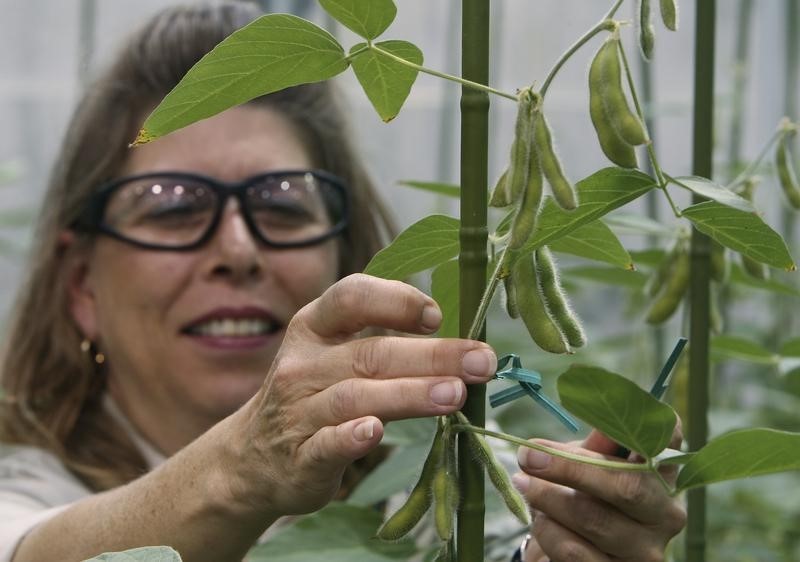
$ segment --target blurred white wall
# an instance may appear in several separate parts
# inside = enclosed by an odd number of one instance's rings
[[[121,36],[140,21],[172,0],[0,0],[0,169],[16,177],[0,184],[0,318],[5,317],[22,275],[25,249],[30,237],[29,225],[17,226],[38,207],[64,129],[80,89],[80,78],[108,59]],[[458,181],[458,108],[459,86],[421,74],[402,113],[390,125],[380,122],[350,72],[341,80],[347,90],[361,145],[373,172],[404,227],[435,209],[457,214],[454,204],[395,184],[402,179]],[[491,85],[507,91],[543,80],[555,59],[607,11],[611,0],[493,0],[493,62]],[[654,79],[657,151],[663,167],[672,175],[688,174],[691,168],[691,115],[694,1],[681,0],[680,31],[668,33],[656,18],[657,35],[656,52],[652,66]],[[771,135],[784,110],[784,1],[756,0],[751,22],[751,65],[747,83],[743,157],[752,159]],[[597,38],[568,62],[551,87],[545,106],[569,175],[576,180],[607,164],[599,149],[588,117],[587,64],[601,39]],[[398,3],[398,18],[384,37],[411,40],[424,51],[426,66],[458,75],[460,3],[455,0],[403,0]],[[733,52],[736,38],[735,19],[738,0],[718,1],[717,82],[717,161],[723,166],[727,152]],[[491,183],[505,164],[515,108],[507,99],[492,99]],[[772,224],[778,226],[780,195],[772,177],[761,187],[758,202]],[[332,25],[314,1],[273,1],[278,10],[297,9],[320,25]],[[632,26],[624,32],[630,59],[638,71],[639,57]],[[336,25],[332,30],[347,48],[357,39]],[[618,17],[633,18],[634,2],[627,0]],[[729,173],[720,167],[719,180],[724,181]]]

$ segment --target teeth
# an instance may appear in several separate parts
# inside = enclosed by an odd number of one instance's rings
[[[196,334],[217,337],[240,337],[255,336],[267,334],[274,330],[275,326],[270,322],[258,319],[215,319],[197,326],[192,327],[190,331]]]

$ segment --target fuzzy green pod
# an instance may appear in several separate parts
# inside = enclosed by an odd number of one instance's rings
[[[551,188],[555,200],[564,210],[574,210],[577,206],[577,199],[575,190],[565,176],[561,163],[554,149],[551,131],[543,113],[541,113],[534,126],[535,131],[534,136],[535,150],[539,157],[539,163],[542,171]]]
[[[672,31],[677,31],[678,25],[678,9],[676,0],[660,0],[660,9],[662,21],[667,28]]]
[[[543,196],[543,179],[537,152],[532,150],[528,160],[529,166],[528,182],[523,195],[522,200],[512,223],[508,248],[512,250],[518,249],[526,243],[534,231]]]
[[[727,251],[724,246],[712,239],[710,242],[711,244],[710,260],[711,270],[711,276],[713,280],[721,284],[726,283],[729,277],[730,271],[730,262],[727,256]]]
[[[512,483],[506,470],[496,459],[488,444],[484,438],[467,430],[467,439],[470,449],[475,457],[485,467],[489,479],[500,494],[505,504],[521,523],[530,526],[530,516],[527,505]]]
[[[425,461],[419,478],[406,501],[381,527],[376,534],[377,538],[388,541],[399,540],[412,530],[432,505],[431,490],[438,466],[440,465],[444,449],[444,441],[441,424],[435,435],[428,455]]]
[[[453,535],[453,525],[459,501],[459,494],[457,474],[456,449],[454,439],[446,439],[443,453],[440,464],[437,468],[432,485],[434,505],[434,520],[438,535],[441,540],[448,541]]]
[[[590,115],[600,146],[607,158],[619,166],[627,168],[636,168],[638,164],[635,150],[631,145],[624,141],[612,123],[602,94],[604,88],[601,74],[602,68],[600,55],[606,47],[606,42],[595,56],[590,66],[589,78]]]
[[[508,170],[505,170],[501,175],[496,184],[489,201],[489,207],[499,208],[506,207],[513,203],[511,196],[510,187],[507,181]]]
[[[800,210],[800,185],[797,178],[792,161],[790,149],[786,133],[780,139],[778,143],[776,155],[776,168],[778,172],[779,181],[783,191],[788,201],[793,208]]]
[[[690,261],[688,253],[682,246],[671,269],[665,282],[662,290],[651,305],[646,317],[646,321],[651,324],[661,324],[670,318],[678,308],[688,287],[690,274]]]
[[[511,146],[510,161],[505,176],[505,183],[503,201],[508,200],[510,205],[515,203],[523,194],[528,182],[528,176],[530,169],[530,159],[532,150],[533,132],[531,125],[533,98],[530,89],[525,89],[519,92],[515,128],[515,135]]]
[[[748,256],[741,254],[740,257],[743,268],[747,274],[756,279],[763,280],[768,280],[770,277],[770,271],[766,265]]]
[[[505,305],[506,311],[510,318],[514,319],[519,318],[519,310],[517,300],[516,292],[510,275],[503,278],[505,301]]]
[[[605,104],[609,119],[623,140],[633,146],[645,144],[648,140],[641,121],[630,109],[622,84],[622,76],[619,52],[621,48],[619,37],[613,34],[601,47],[596,57],[599,61],[600,69],[601,98]]]
[[[655,39],[655,31],[651,21],[651,17],[650,0],[640,0],[639,11],[639,42],[642,53],[646,60],[651,60]]]
[[[660,292],[665,283],[668,278],[676,260],[680,250],[680,243],[676,243],[670,249],[649,277],[645,285],[645,294],[649,297],[653,298]]]
[[[571,350],[565,336],[548,311],[538,282],[536,269],[532,253],[519,258],[512,269],[512,281],[517,298],[517,303],[522,320],[535,343],[544,350],[553,353],[569,353]]]
[[[709,314],[710,332],[713,334],[722,334],[724,331],[724,319],[716,298],[712,294],[709,304]]]
[[[544,296],[547,309],[566,338],[571,347],[582,347],[586,342],[586,336],[580,321],[572,309],[560,283],[558,276],[558,268],[548,247],[544,246],[535,251],[535,261],[539,285]]]

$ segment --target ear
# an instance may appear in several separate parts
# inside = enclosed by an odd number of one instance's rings
[[[87,252],[74,248],[76,242],[74,233],[70,231],[63,231],[59,237],[59,245],[66,258],[65,263],[65,274],[68,303],[70,312],[81,333],[90,340],[96,341],[98,333],[94,290],[93,292],[90,273],[90,257]]]

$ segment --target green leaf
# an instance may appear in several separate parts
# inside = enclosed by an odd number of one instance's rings
[[[800,434],[763,428],[754,428],[730,432],[712,440],[696,453],[680,472],[677,481],[677,489],[680,491],[717,482],[787,471],[800,470]]]
[[[686,177],[668,178],[671,181],[701,196],[746,213],[755,213],[756,211],[751,202],[747,200],[725,187],[705,178],[697,176],[684,176]]]
[[[670,441],[677,419],[672,408],[656,399],[631,381],[619,375],[597,367],[574,365],[558,378],[557,386],[562,405],[571,412],[616,442],[651,459],[666,448]]]
[[[786,357],[800,357],[800,338],[794,338],[784,342],[781,346],[780,355]]]
[[[194,65],[175,88],[167,95],[146,120],[134,144],[143,144],[187,125],[263,95],[296,85],[320,81],[330,78],[344,71],[348,67],[343,48],[332,35],[307,20],[289,14],[272,14],[263,16],[230,35]]]
[[[367,48],[364,42],[352,47],[350,52],[352,66],[358,80],[370,101],[383,121],[387,122],[396,117],[405,101],[418,74],[418,70],[411,68],[372,47],[353,57],[356,52]],[[418,65],[422,65],[423,59],[422,52],[413,44],[405,41],[393,40],[376,43],[375,46],[393,55]]]
[[[610,167],[603,169],[578,182],[576,187],[580,204],[577,209],[570,211],[563,210],[548,196],[538,219],[536,230],[532,238],[519,251],[520,256],[544,245],[548,245],[581,226],[589,223],[622,206],[646,193],[656,185],[655,180],[649,176],[636,170]]]
[[[296,523],[279,531],[267,542],[254,548],[247,556],[248,562],[271,562],[277,560],[284,562],[384,562],[398,560],[409,560],[417,551],[410,538],[394,542],[385,542],[373,537],[382,521],[382,514],[374,509],[340,503],[332,503],[322,510],[302,518]]]
[[[109,552],[90,559],[84,562],[181,562],[181,558],[178,552],[167,546],[149,546],[118,552]]]
[[[383,445],[402,446],[413,445],[423,443],[430,446],[431,440],[431,436],[435,433],[437,426],[437,422],[435,418],[413,418],[402,420],[394,421],[385,425],[384,436],[381,441]]]
[[[782,238],[761,219],[757,214],[746,212],[723,205],[715,201],[706,201],[683,210],[683,216],[690,220],[698,230],[708,235],[723,245],[768,265],[792,272],[796,267]]]
[[[442,323],[437,333],[438,337],[451,338],[458,337],[460,329],[459,318],[459,269],[458,260],[451,260],[441,264],[435,268],[432,274],[431,289],[431,295],[438,303],[443,315]]]
[[[428,434],[428,442],[395,449],[390,457],[373,470],[360,482],[347,501],[351,504],[365,506],[375,505],[392,496],[405,490],[410,490],[420,473],[420,469],[430,448],[431,434]]]
[[[611,229],[600,220],[595,220],[573,231],[553,242],[548,246],[554,251],[574,255],[592,260],[608,263],[622,268],[631,270],[635,269],[630,256]]]
[[[436,266],[455,257],[459,251],[459,220],[443,215],[431,215],[422,219],[405,230],[388,246],[376,254],[367,266],[364,273],[388,279],[405,279],[414,274]]]
[[[452,197],[460,197],[461,193],[461,188],[457,185],[447,184],[435,182],[428,182],[408,180],[403,180],[399,182],[399,184],[435,193],[441,195]]]
[[[731,262],[730,282],[743,285],[757,289],[796,297],[800,297],[800,290],[794,287],[784,284],[772,279],[763,280],[754,277],[746,273],[740,264]]]
[[[650,235],[664,237],[675,237],[675,229],[665,225],[646,216],[623,211],[619,211],[608,215],[604,220],[607,224],[619,232]]]
[[[617,268],[586,266],[561,269],[562,276],[566,278],[587,280],[614,286],[624,286],[639,290],[645,286],[647,279],[646,275],[638,271],[624,270]]]
[[[756,342],[742,337],[727,335],[720,335],[712,338],[711,345],[711,350],[715,355],[724,358],[746,361],[759,364],[777,364],[779,357]]]
[[[394,20],[396,15],[396,6],[392,0],[371,0],[367,1],[361,0],[319,0],[320,5],[334,18],[349,29],[365,39],[374,39],[383,33]]]

